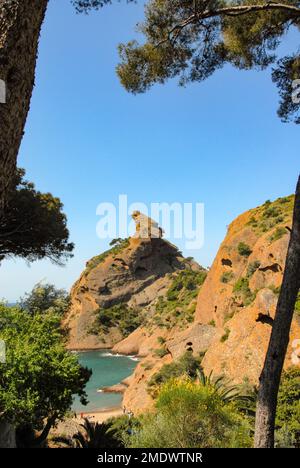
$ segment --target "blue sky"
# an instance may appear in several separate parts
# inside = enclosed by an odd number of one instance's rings
[[[118,62],[117,44],[133,39],[135,24],[143,18],[143,6],[141,2],[136,5],[116,4],[89,15],[76,15],[69,0],[51,0],[41,38],[35,89],[25,135],[19,155],[19,166],[26,169],[28,179],[34,181],[38,189],[51,192],[63,201],[72,239],[76,244],[75,257],[63,268],[57,267],[46,261],[37,262],[29,266],[22,260],[3,261],[0,270],[0,296],[12,302],[42,279],[68,289],[79,276],[87,260],[107,248],[108,242],[99,240],[96,234],[96,206],[102,202],[116,202],[119,194],[127,194],[129,202],[201,202],[205,204],[205,242],[202,250],[183,253],[194,256],[204,266],[210,265],[226,232],[226,226],[240,213],[264,202],[293,192],[300,167],[299,146],[299,129],[295,124],[282,124],[276,115],[278,100],[277,91],[270,78],[270,70],[263,72],[240,72],[228,66],[203,83],[179,88],[175,80],[152,88],[147,94],[135,96],[128,94],[121,86],[114,70]],[[297,47],[298,38],[292,32],[280,48],[286,52]]]

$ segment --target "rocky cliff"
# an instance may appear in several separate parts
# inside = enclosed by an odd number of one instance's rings
[[[85,270],[72,289],[71,294],[71,307],[65,323],[69,330],[69,349],[88,349],[111,348],[147,322],[152,327],[159,321],[168,323],[169,317],[157,313],[157,308],[163,309],[163,299],[179,272],[192,281],[202,280],[204,270],[200,268],[198,264],[191,259],[185,259],[175,246],[160,237],[137,236],[126,240],[117,239],[110,250],[90,260],[87,264]],[[196,303],[196,297],[197,289],[195,289],[193,299],[193,311],[177,312],[178,317],[181,313],[182,323],[193,320]],[[137,234],[141,224],[137,223]],[[127,349],[132,353],[132,345]],[[190,305],[185,303],[186,308]]]
[[[199,292],[195,314],[195,322],[181,331],[176,327],[166,332],[164,346],[168,354],[159,360],[151,351],[151,343],[154,338],[139,330],[115,347],[116,350],[126,352],[131,349],[145,356],[137,368],[133,376],[128,379],[128,387],[124,396],[124,403],[138,412],[150,406],[152,402],[149,392],[148,383],[152,376],[160,370],[162,366],[180,358],[186,350],[193,352],[195,356],[204,355],[202,365],[207,375],[211,372],[216,376],[225,375],[234,383],[248,382],[257,385],[267,348],[281,285],[290,232],[294,197],[284,197],[272,203],[268,201],[263,205],[241,215],[228,227],[228,231],[204,283]],[[292,364],[292,342],[300,337],[300,306],[299,301],[292,325],[289,347],[284,367]]]
[[[203,358],[202,365],[206,373],[225,375],[236,383],[248,382],[257,384],[268,343],[283,274],[291,224],[293,197],[286,197],[265,204],[241,215],[231,224],[206,279],[206,272],[191,260],[183,258],[176,248],[161,238],[149,239],[134,238],[117,244],[111,251],[93,259],[87,265],[87,269],[72,290],[72,308],[67,321],[71,331],[70,348],[113,347],[114,352],[139,355],[141,360],[134,373],[125,383],[124,405],[137,413],[143,411],[153,403],[148,386],[149,381],[163,366],[177,360],[187,351]],[[295,311],[290,342],[300,338],[300,322],[299,311]],[[290,366],[292,351],[290,344],[285,365]]]
[[[214,374],[225,374],[235,382],[246,380],[257,383],[267,349],[283,275],[292,219],[294,196],[279,199],[272,203],[268,201],[263,205],[241,215],[229,226],[227,235],[219,250],[205,283],[199,294],[195,318],[197,323],[215,325],[216,335],[204,358],[202,364],[207,373],[213,370]],[[290,338],[290,344],[284,366],[290,366],[293,350],[291,346],[293,339],[300,339],[300,319],[299,312],[295,311]]]

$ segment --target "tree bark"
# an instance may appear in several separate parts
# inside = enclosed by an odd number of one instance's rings
[[[299,176],[296,192],[293,219],[293,223],[286,261],[285,270],[271,335],[263,369],[260,378],[256,416],[255,433],[255,440],[254,444],[256,448],[274,448],[274,433],[277,402],[277,398],[281,375],[289,341],[290,330],[294,312],[296,299],[300,286],[300,178]]]
[[[47,6],[49,0],[0,0],[0,79],[6,84],[6,103],[0,103],[0,219],[8,202],[10,188],[14,178],[17,157],[23,134],[30,103],[34,82],[39,36]]]
[[[12,424],[7,422],[1,419],[0,424],[0,449],[5,448],[16,448],[16,442],[15,429]]]

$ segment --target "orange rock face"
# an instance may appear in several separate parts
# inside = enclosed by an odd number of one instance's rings
[[[148,391],[148,380],[165,365],[179,358],[187,351],[203,355],[202,365],[206,374],[225,375],[234,383],[247,382],[257,384],[264,360],[272,327],[280,287],[282,280],[289,237],[293,203],[293,197],[286,197],[272,203],[268,202],[239,216],[231,225],[204,283],[200,288],[199,296],[189,296],[189,287],[178,293],[175,287],[175,304],[169,295],[171,286],[171,296],[174,278],[183,283],[190,271],[204,271],[194,262],[183,258],[176,248],[160,238],[148,240],[133,238],[118,255],[110,254],[94,267],[82,275],[72,290],[72,307],[66,322],[70,329],[70,348],[113,347],[113,352],[139,355],[141,360],[134,372],[125,382],[124,405],[136,414],[152,407],[153,401]],[[121,302],[144,310],[144,320],[141,326],[124,339],[117,327],[112,327],[107,335],[90,335],[87,331],[97,311]],[[295,312],[285,366],[292,365],[293,340],[300,340],[300,316]],[[187,294],[188,301],[180,301],[182,293]]]
[[[97,326],[97,318],[116,305],[125,304],[132,316],[132,321],[141,312],[146,317],[152,313],[153,305],[160,296],[164,296],[172,280],[172,274],[187,268],[191,270],[201,268],[195,262],[184,258],[175,246],[160,238],[147,239],[131,238],[121,244],[121,248],[111,250],[106,253],[94,258],[87,263],[87,268],[73,287],[71,293],[71,307],[64,324],[69,330],[69,340],[68,345],[69,349],[90,349],[111,348],[125,338],[118,325],[110,325],[101,331],[101,324]],[[128,354],[132,353],[132,346],[128,346]]]
[[[216,375],[224,374],[238,384],[246,379],[253,383],[257,383],[263,364],[268,344],[284,269],[289,237],[289,232],[286,226],[291,226],[292,205],[293,197],[288,197],[247,212],[237,218],[229,227],[227,235],[220,248],[205,282],[199,293],[195,317],[195,321],[202,324],[212,324],[216,330],[216,335],[206,353],[202,364],[207,373],[212,372]],[[291,343],[300,336],[300,317],[295,314],[290,337],[290,344],[284,366],[291,365],[292,348]]]

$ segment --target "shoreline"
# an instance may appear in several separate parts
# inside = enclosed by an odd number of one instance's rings
[[[74,353],[78,352],[101,351],[105,351],[109,352],[112,356],[121,357],[126,357],[131,358],[138,361],[142,359],[144,356],[138,354],[130,353],[121,353],[114,351],[113,352],[113,347],[111,348],[106,347],[104,348],[100,347],[90,348],[69,348],[67,347],[66,349],[71,352],[75,352]]]
[[[73,418],[74,421],[81,423],[86,419],[91,420],[89,421],[95,422],[102,423],[114,417],[118,417],[123,415],[123,410],[121,406],[114,406],[116,407],[106,408],[95,410],[76,413],[78,412],[76,412],[74,417]]]

